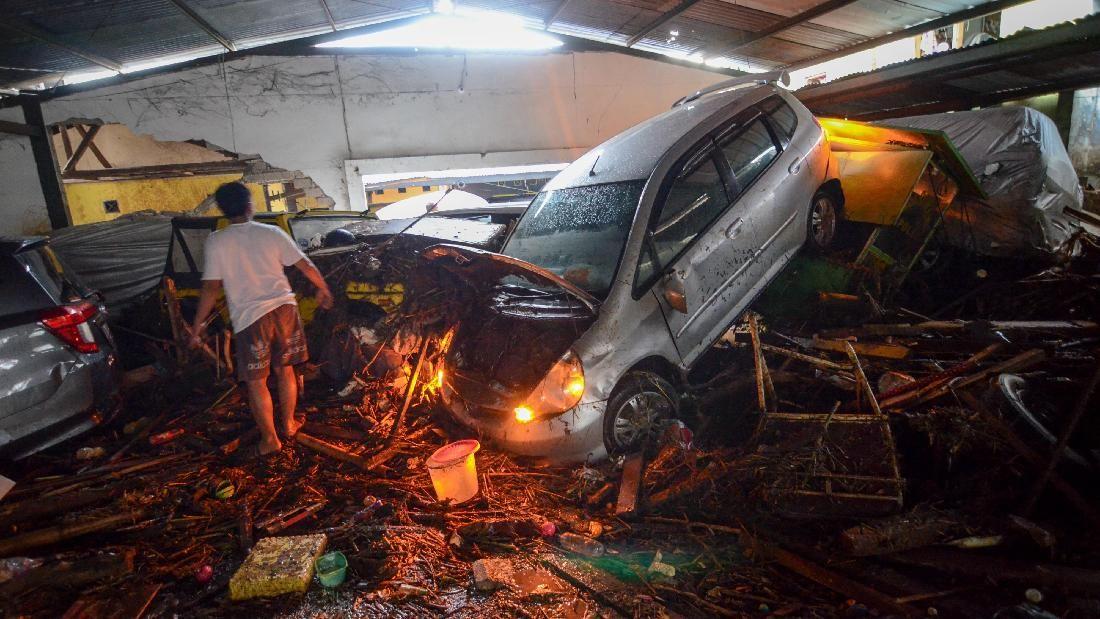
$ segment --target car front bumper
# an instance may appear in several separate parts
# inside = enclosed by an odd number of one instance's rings
[[[442,392],[442,406],[455,418],[464,425],[478,432],[479,436],[501,449],[516,455],[544,458],[555,463],[566,463],[589,462],[601,460],[607,456],[603,433],[603,416],[606,402],[584,402],[561,414],[547,419],[536,419],[527,423],[520,423],[510,414],[498,411],[478,410],[470,406],[445,386]]]

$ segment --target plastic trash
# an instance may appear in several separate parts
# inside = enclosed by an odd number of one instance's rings
[[[437,450],[427,459],[426,463],[437,497],[439,501],[451,500],[453,504],[460,504],[474,497],[478,491],[478,478],[474,454],[481,448],[477,440],[461,440],[444,446]]]
[[[327,588],[333,588],[338,586],[343,583],[346,577],[347,560],[341,551],[335,551],[324,554],[315,561],[316,573],[321,584]]]
[[[599,557],[605,555],[606,549],[604,544],[594,539],[574,533],[567,532],[562,534],[558,539],[562,547],[571,552],[591,557]]]
[[[1023,603],[998,610],[993,616],[994,619],[1058,619],[1057,615],[1052,614],[1030,603]]]
[[[43,564],[43,560],[39,558],[17,557],[0,559],[0,583],[6,582],[20,576],[29,571]]]
[[[75,458],[81,461],[100,458],[106,455],[106,450],[102,447],[82,447],[76,451]]]
[[[151,445],[159,445],[170,442],[183,435],[186,431],[182,428],[179,428],[167,431],[150,436],[148,440]]]
[[[676,574],[676,570],[674,566],[662,561],[663,557],[661,552],[657,551],[652,561],[647,570],[648,573],[657,574],[666,578],[674,578]]]
[[[210,582],[213,577],[214,572],[212,566],[208,564],[204,564],[195,571],[195,580],[201,584],[206,584]]]

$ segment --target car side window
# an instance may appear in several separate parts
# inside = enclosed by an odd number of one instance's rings
[[[764,101],[761,105],[761,107],[784,144],[788,143],[790,139],[793,135],[797,126],[797,117],[795,111],[784,101],[778,96],[773,96]]]
[[[639,268],[637,282],[645,283],[654,276],[657,270],[667,265],[700,234],[727,208],[730,200],[715,160],[713,147],[708,145],[681,165],[678,172],[666,190],[657,220],[653,223],[650,232],[651,243],[646,247]]]
[[[736,190],[738,194],[745,190],[768,166],[778,155],[778,149],[762,119],[758,116],[740,130],[728,135],[721,140],[719,145],[729,164],[735,183]]]

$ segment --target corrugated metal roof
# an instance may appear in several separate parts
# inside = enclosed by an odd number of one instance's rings
[[[874,71],[850,75],[825,84],[807,87],[797,91],[797,95],[811,110],[820,115],[867,119],[888,118],[935,112],[970,109],[1046,93],[1083,88],[1100,84],[1100,14],[1038,30],[1026,30],[1004,39],[957,49],[887,66]]]
[[[429,12],[430,0],[6,0],[0,10],[0,27],[6,36],[0,37],[0,66],[66,71],[99,70],[92,57],[112,63],[130,64],[220,51],[216,40],[173,2],[182,2],[239,49],[331,31],[322,2],[326,2],[338,29],[401,18]],[[940,17],[990,0],[859,0],[742,47],[736,45],[779,22],[823,4],[826,0],[699,0],[675,17],[668,13],[680,5],[680,0],[565,0],[454,0],[459,6],[508,12],[522,17],[535,27],[557,13],[549,31],[621,45],[637,39],[636,49],[684,57],[716,54],[756,68],[770,68],[807,60],[927,20]],[[33,39],[17,34],[28,27],[43,36]],[[88,52],[82,57],[64,46]]]

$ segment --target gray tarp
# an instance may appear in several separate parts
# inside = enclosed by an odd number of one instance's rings
[[[892,119],[877,124],[943,131],[949,137],[971,168],[989,197],[987,201],[960,200],[947,214],[945,230],[951,244],[988,255],[1007,256],[1058,251],[1077,227],[1075,221],[1063,213],[1063,207],[1082,208],[1083,192],[1054,122],[1044,114],[1028,107],[1002,107],[979,110]]]
[[[104,294],[110,310],[116,313],[137,302],[158,286],[164,272],[171,233],[171,217],[156,215],[129,215],[107,222],[74,226],[57,230],[51,234],[51,245],[69,267],[76,271],[86,285]]]

